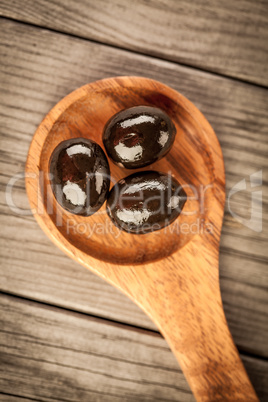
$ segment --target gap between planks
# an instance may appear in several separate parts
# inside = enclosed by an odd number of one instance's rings
[[[105,46],[121,51],[125,51],[131,54],[143,56],[147,57],[148,59],[164,61],[165,62],[197,71],[206,73],[216,77],[225,78],[231,81],[235,81],[239,82],[243,84],[252,85],[259,88],[264,89],[268,89],[268,85],[261,84],[256,82],[249,81],[245,79],[238,77],[231,76],[222,72],[218,72],[208,68],[200,67],[185,63],[181,61],[176,61],[162,56],[158,56],[144,52],[140,50],[135,50],[128,48],[123,47],[116,44],[112,44],[105,42],[98,41],[97,39],[91,38],[87,38],[76,34],[55,29],[46,26],[38,25],[34,23],[20,20],[11,17],[1,16],[0,15],[0,19],[18,23],[35,28],[40,28],[54,33],[63,35],[95,44]]]
[[[123,48],[139,51],[192,65],[246,79],[254,82],[267,84],[267,77],[265,69],[268,33],[266,21],[267,7],[264,1],[257,4],[244,0],[237,2],[226,0],[223,4],[212,0],[187,2],[187,0],[174,1],[160,0],[155,1],[133,0],[128,6],[121,0],[114,0],[110,2],[103,0],[96,2],[90,0],[86,2],[78,0],[75,5],[69,0],[59,0],[55,3],[42,0],[29,0],[22,9],[19,0],[14,0],[11,5],[9,0],[2,0],[0,11],[4,16],[65,32],[74,34],[84,38],[95,39],[100,42],[115,45],[119,45]]]
[[[125,329],[136,332],[164,339],[161,333],[157,330],[152,329],[124,322],[98,315],[98,316],[93,314],[81,311],[75,310],[70,308],[52,304],[47,302],[42,301],[25,297],[8,292],[0,291],[0,296],[14,298],[14,300],[28,304],[28,305],[33,304],[40,305],[41,308],[47,309],[51,311],[61,311],[65,314],[69,314],[74,315],[81,318],[89,319],[92,321],[99,323],[105,323],[105,325],[110,325],[119,328]],[[254,353],[252,353],[237,346],[240,353],[245,356],[254,359],[258,359],[268,363],[268,358]]]
[[[158,334],[154,334],[143,330],[138,333],[125,326],[115,324],[74,312],[8,295],[1,295],[0,299],[2,318],[2,326],[0,330],[2,341],[0,345],[3,371],[0,381],[1,391],[8,394],[12,385],[12,392],[27,398],[47,401],[55,399],[65,401],[89,400],[101,402],[116,401],[166,401],[193,401],[193,397],[179,366],[164,339]],[[267,362],[240,354],[261,401],[265,402],[268,391],[265,379],[268,366]]]

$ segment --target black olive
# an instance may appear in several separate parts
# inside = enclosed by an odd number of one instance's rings
[[[167,114],[159,108],[147,106],[136,106],[119,112],[106,123],[103,133],[103,142],[108,156],[117,164],[128,169],[140,168],[149,165],[163,157],[170,149],[174,141],[176,133],[175,126]]]
[[[82,138],[74,138],[62,142],[55,148],[50,159],[51,184],[54,195],[61,206],[70,212],[80,215],[87,216],[91,215],[97,211],[103,204],[107,197],[110,184],[110,174],[109,165],[105,154],[99,145],[93,141]]]
[[[187,197],[185,192],[177,180],[169,174],[152,171],[142,171],[144,172],[135,173],[119,181],[112,189],[107,200],[107,213],[115,225],[129,233],[142,234],[158,230],[172,223],[179,215],[186,201]]]

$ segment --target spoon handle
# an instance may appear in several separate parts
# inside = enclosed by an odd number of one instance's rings
[[[196,305],[195,311],[187,315],[187,321],[191,323],[191,329],[187,330],[187,322],[183,329],[182,325],[175,326],[178,321],[175,307],[170,313],[169,318],[169,326],[163,327],[161,331],[168,342],[179,362],[186,378],[195,396],[197,401],[228,401],[232,402],[237,401],[258,401],[257,397],[246,372],[228,328],[220,302],[211,305],[209,310],[206,306],[206,312],[201,311],[204,304],[201,306]],[[173,330],[170,329],[173,323]],[[205,313],[208,317],[203,317]],[[191,299],[187,302],[191,303]]]
[[[145,285],[133,297],[157,325],[177,358],[197,401],[248,401],[259,401],[248,377],[227,325],[222,305],[218,275],[218,252],[214,253],[199,242],[191,242],[187,246],[188,250],[183,252],[183,258],[174,260],[172,265],[172,259],[166,262],[165,266],[156,263],[139,271],[139,286]]]

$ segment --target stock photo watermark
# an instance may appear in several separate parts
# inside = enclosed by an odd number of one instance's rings
[[[44,191],[44,185],[50,186],[50,184],[44,180],[44,176],[41,171],[38,176],[34,174],[26,173],[19,173],[13,176],[9,181],[6,187],[6,202],[12,212],[18,215],[28,216],[33,214],[37,214],[41,216],[45,213],[50,215],[55,213],[52,206],[51,201],[43,199],[50,191]],[[262,170],[253,173],[247,178],[242,179],[231,188],[226,197],[227,209],[235,221],[253,231],[258,232],[262,232]],[[194,207],[179,211],[180,215],[185,218],[176,221],[171,225],[167,223],[161,226],[157,222],[150,226],[151,231],[159,231],[161,228],[161,233],[170,234],[174,233],[183,235],[192,234],[210,235],[213,234],[213,225],[202,218],[206,209],[207,199],[209,196],[209,190],[214,188],[212,183],[206,186],[201,185],[197,187],[185,183],[182,187],[187,194],[187,201],[197,201],[192,203]],[[102,208],[93,215],[78,221],[71,216],[64,220],[65,228],[67,235],[82,235],[89,239],[93,236],[101,236],[109,234],[116,239],[122,234],[122,228],[116,226],[106,214],[106,209]],[[25,179],[33,181],[33,187],[37,189],[41,193],[36,195],[36,209],[32,210],[31,209],[21,208],[16,204],[14,194],[17,185],[20,180],[25,180]],[[243,194],[247,194],[247,200],[250,199],[250,205],[247,209],[247,217],[241,215],[232,205],[232,201],[238,193]],[[148,209],[150,202],[155,201],[156,196],[150,200],[144,200],[142,192],[140,193],[137,200],[137,193],[135,198],[135,202],[140,201],[142,205],[141,214]],[[163,196],[160,192],[157,198],[159,209],[154,212],[158,214],[164,213],[161,209],[165,203]],[[56,208],[56,225],[60,227],[63,223],[61,208]],[[172,207],[176,207],[175,203],[176,195],[170,196],[170,203]],[[128,195],[124,202],[132,202],[131,194]],[[149,229],[148,225],[145,221],[144,226],[144,233]],[[122,211],[124,210],[124,205],[119,205]],[[111,178],[112,183],[115,184],[115,179]],[[72,193],[72,197],[80,196]],[[91,219],[92,216],[98,219]]]
[[[252,230],[256,232],[262,232],[262,190],[256,188],[262,186],[262,170],[258,170],[260,171],[255,172],[249,176],[250,182],[250,189],[255,189],[252,191],[250,191],[251,195],[251,204],[249,209],[250,217],[246,218],[242,217],[231,209],[231,200],[234,195],[242,191],[247,191],[247,182],[245,178],[240,181],[233,186],[229,192],[227,199],[227,206],[230,213],[238,222]]]

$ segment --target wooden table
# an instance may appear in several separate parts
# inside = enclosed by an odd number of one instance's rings
[[[211,123],[221,143],[226,166],[227,196],[234,185],[245,178],[248,184],[247,189],[236,194],[230,202],[231,210],[246,219],[250,217],[252,191],[262,190],[263,228],[260,233],[240,223],[226,206],[220,253],[220,275],[223,303],[230,328],[252,382],[261,400],[268,401],[267,256],[267,160],[268,53],[267,6],[264,1],[164,0],[98,0],[55,1],[39,0],[2,0],[0,5],[1,99],[1,256],[0,401],[193,401],[193,396],[172,353],[152,322],[126,297],[62,253],[48,240],[28,210],[23,174],[27,151],[34,132],[41,120],[56,102],[79,86],[106,77],[118,75],[139,75],[159,80],[181,92],[199,107]],[[250,188],[250,175],[263,170],[263,187]],[[6,198],[6,186],[13,177],[12,200]]]

